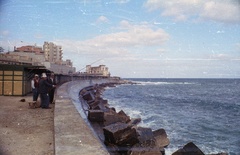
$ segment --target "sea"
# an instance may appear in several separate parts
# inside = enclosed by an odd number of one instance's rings
[[[141,118],[142,120],[138,126],[151,128],[153,131],[162,128],[165,130],[170,140],[170,144],[165,150],[166,155],[170,155],[189,142],[192,142],[206,154],[225,152],[231,155],[240,155],[240,79],[142,79],[139,78],[135,79],[127,79],[138,84],[129,84],[119,85],[113,88],[107,88],[103,94],[103,98],[107,99],[111,107],[115,107],[116,111],[122,110],[132,118]]]

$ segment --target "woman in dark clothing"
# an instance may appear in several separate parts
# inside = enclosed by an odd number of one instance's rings
[[[39,83],[39,92],[41,100],[41,107],[44,109],[52,109],[49,106],[49,93],[48,95],[49,88],[55,88],[55,85],[50,84],[47,80],[47,77],[45,73],[42,73],[42,77]]]

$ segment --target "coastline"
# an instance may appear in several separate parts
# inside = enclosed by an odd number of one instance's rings
[[[95,80],[85,80],[73,81],[63,84],[57,89],[56,96],[56,105],[50,105],[56,108],[49,110],[44,110],[39,108],[35,109],[28,109],[28,103],[32,98],[32,94],[22,97],[0,96],[1,101],[0,102],[1,107],[0,111],[1,117],[0,122],[1,128],[0,133],[0,140],[1,144],[0,149],[0,154],[50,154],[77,154],[81,153],[88,154],[109,154],[105,147],[101,141],[103,138],[99,137],[98,131],[94,130],[96,128],[90,128],[94,124],[88,124],[89,121],[82,108],[81,104],[79,104],[79,96],[80,91],[87,87],[100,83],[109,82],[108,80],[99,79]],[[26,102],[20,102],[22,98],[26,99]],[[101,130],[102,128],[97,129]]]

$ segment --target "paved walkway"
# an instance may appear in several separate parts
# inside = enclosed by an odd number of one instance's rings
[[[66,83],[60,86],[57,90],[55,98],[55,103],[56,101],[54,115],[55,151],[55,155],[63,155],[70,154],[74,155],[78,154],[91,155],[97,155],[101,154],[102,155],[109,154],[105,147],[96,135],[89,126],[81,115],[81,106],[78,101],[78,95],[81,89],[91,85],[109,82],[106,78],[105,80],[90,80],[92,81],[86,80],[74,81]]]

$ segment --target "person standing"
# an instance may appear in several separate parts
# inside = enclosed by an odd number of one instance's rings
[[[36,103],[39,95],[38,88],[39,90],[39,78],[38,74],[35,74],[34,78],[32,79],[31,84],[33,95],[33,102]]]
[[[44,109],[51,109],[51,107],[49,107],[49,96],[48,92],[49,88],[53,88],[56,86],[51,84],[47,81],[47,78],[46,73],[42,73],[42,77],[39,83],[39,92],[41,100],[41,107]]]
[[[54,98],[55,86],[54,88],[50,88],[49,91],[49,100],[50,104],[54,104]],[[48,77],[48,82],[53,85],[56,85],[56,81],[55,78],[54,73],[51,73],[49,79]]]

